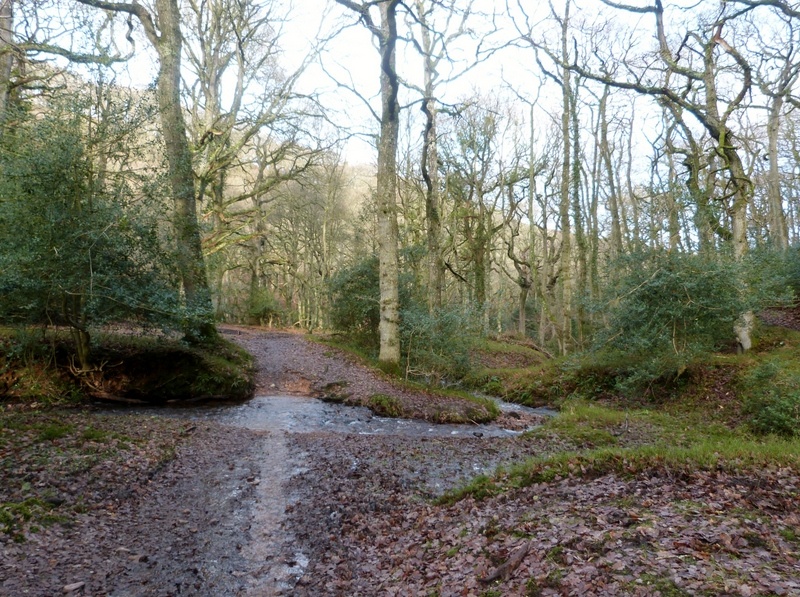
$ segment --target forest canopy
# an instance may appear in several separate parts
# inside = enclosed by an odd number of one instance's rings
[[[800,7],[786,0],[732,0],[720,3],[578,0],[544,3],[436,0],[332,1],[326,4],[214,0],[152,0],[148,2],[16,0],[0,7],[0,316],[7,325],[66,325],[72,330],[85,368],[91,329],[116,321],[179,330],[192,343],[212,337],[214,320],[349,331],[385,362],[422,375],[464,375],[468,338],[508,332],[529,338],[547,355],[587,350],[635,355],[649,376],[682,371],[700,352],[749,347],[759,309],[792,300],[797,281],[799,138],[797,80]]]

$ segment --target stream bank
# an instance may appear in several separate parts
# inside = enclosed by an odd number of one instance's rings
[[[640,447],[662,449],[656,418],[617,418],[617,427],[584,427],[590,434],[560,434],[555,424],[532,434],[479,437],[470,432],[428,434],[428,422],[408,433],[371,414],[302,397],[314,384],[328,376],[338,357],[302,339],[252,332],[244,338],[259,362],[259,399],[238,407],[149,412],[128,410],[111,415],[93,411],[50,412],[36,426],[20,427],[14,413],[0,412],[1,508],[32,494],[48,505],[49,524],[25,522],[22,542],[0,532],[0,597],[84,595],[123,597],[404,596],[565,595],[611,596],[716,595],[800,595],[800,513],[797,506],[800,476],[794,466],[669,468],[664,463],[632,470],[626,458]],[[510,475],[499,475],[505,490],[472,495],[446,506],[430,499],[496,466],[556,454],[563,467],[515,485]],[[591,437],[614,442],[615,467],[583,471],[574,456]],[[384,383],[342,361],[334,379],[350,371],[367,377],[349,386],[367,391]]]

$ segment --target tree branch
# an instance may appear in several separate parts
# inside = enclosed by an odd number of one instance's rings
[[[157,48],[161,39],[158,33],[151,14],[141,5],[137,2],[130,3],[110,2],[103,0],[75,0],[79,3],[87,6],[119,13],[125,13],[136,17],[141,22],[148,40]]]

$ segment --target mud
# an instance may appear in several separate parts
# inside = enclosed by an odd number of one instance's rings
[[[184,418],[193,436],[180,447],[177,457],[141,487],[119,488],[119,499],[106,508],[86,512],[70,527],[55,525],[34,534],[23,544],[1,544],[0,587],[1,596],[106,595],[117,597],[190,595],[205,596],[339,595],[350,567],[358,567],[358,539],[346,534],[353,518],[421,503],[470,478],[541,449],[499,425],[435,425],[425,421],[379,418],[366,408],[332,404],[305,395],[327,380],[344,381],[355,395],[394,391],[388,382],[336,354],[292,334],[267,334],[239,329],[230,334],[256,356],[259,364],[258,389],[263,394],[244,404],[183,409],[130,409],[113,412],[136,425],[150,417]],[[526,421],[535,423],[544,413],[531,411]],[[425,394],[410,399],[429,400]]]

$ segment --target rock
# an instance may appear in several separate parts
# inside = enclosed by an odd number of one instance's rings
[[[82,590],[85,586],[86,582],[77,582],[63,586],[63,593],[67,594],[76,592]]]

